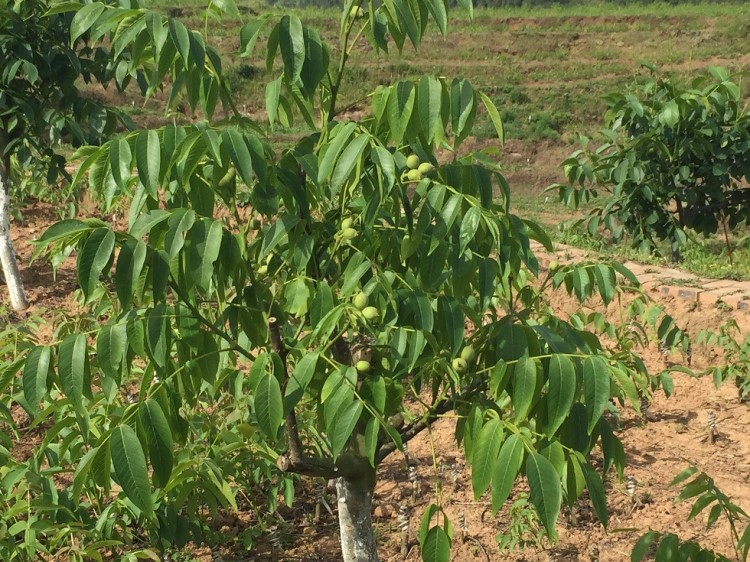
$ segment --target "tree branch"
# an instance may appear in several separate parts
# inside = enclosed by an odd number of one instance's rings
[[[203,316],[195,305],[188,299],[186,294],[182,291],[176,281],[172,278],[167,285],[175,292],[179,298],[190,310],[198,321],[209,329],[209,330],[223,339],[229,344],[231,350],[241,354],[251,361],[256,359],[255,355],[242,347],[226,332],[218,327]]]
[[[289,455],[280,455],[276,461],[277,468],[283,472],[289,472],[312,477],[321,477],[326,479],[343,478],[350,480],[357,480],[364,477],[372,470],[366,458],[352,455],[341,455],[335,462],[331,459],[306,457],[302,456],[295,460]]]
[[[291,463],[299,463],[303,462],[302,446],[299,434],[295,411],[292,407],[285,420],[285,427],[288,437],[288,454]],[[277,318],[269,317],[269,329],[272,348],[279,356],[283,365],[285,378],[282,387],[282,394],[284,394],[288,383],[289,377],[287,362],[288,355],[288,351],[283,342],[281,337],[281,333]]]
[[[467,400],[486,388],[486,381],[482,378],[473,383],[470,387],[457,397],[447,397],[440,401],[418,420],[406,426],[400,433],[401,437],[402,443],[406,443],[415,437],[429,426],[442,415],[454,409],[456,402]],[[398,448],[395,442],[390,441],[381,446],[375,457],[376,465],[380,463]]]

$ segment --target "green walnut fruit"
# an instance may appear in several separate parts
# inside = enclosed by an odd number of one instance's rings
[[[411,155],[407,157],[406,162],[407,167],[411,170],[416,170],[420,165],[420,158],[415,154],[411,154]]]
[[[378,309],[372,306],[366,306],[362,311],[364,318],[369,321],[374,321],[378,319],[380,315]]]
[[[345,218],[341,223],[340,228],[342,231],[352,227],[354,223],[354,222],[352,218]]]
[[[421,173],[417,169],[413,169],[408,172],[407,177],[408,180],[413,182],[420,181],[423,177]]]
[[[356,370],[360,373],[366,374],[371,372],[372,368],[370,362],[369,362],[365,360],[359,360],[355,365]]]
[[[419,165],[417,169],[423,176],[428,175],[434,170],[434,166],[429,162],[424,162]]]
[[[360,291],[353,299],[353,303],[355,307],[359,310],[364,310],[368,303],[368,296],[364,293]]]
[[[342,238],[345,240],[351,240],[355,238],[357,236],[358,232],[353,228],[350,227],[348,228],[343,229],[342,234]]]
[[[468,368],[468,364],[463,358],[459,357],[453,360],[452,363],[453,369],[458,373],[464,373]]]
[[[549,264],[548,268],[550,272],[554,272],[555,271],[559,268],[559,264],[557,260],[552,260]]]
[[[218,182],[218,188],[226,190],[230,188],[233,184],[235,180],[236,176],[236,170],[232,166],[227,172]]]
[[[469,345],[463,348],[460,354],[460,358],[467,362],[471,362],[476,356],[473,346]]]

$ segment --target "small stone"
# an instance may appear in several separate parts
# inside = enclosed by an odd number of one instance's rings
[[[391,510],[385,505],[377,505],[373,511],[374,518],[387,518],[391,517]]]

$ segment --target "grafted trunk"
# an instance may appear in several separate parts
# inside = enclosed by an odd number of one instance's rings
[[[3,154],[7,146],[4,135],[0,134],[0,263],[8,290],[12,308],[17,311],[25,310],[28,306],[28,302],[26,298],[10,234],[9,209],[10,183],[10,154]]]
[[[337,478],[336,483],[338,502],[338,510],[343,562],[378,562],[377,547],[371,517],[372,501],[375,479],[375,469],[371,469],[360,478],[354,479]]]

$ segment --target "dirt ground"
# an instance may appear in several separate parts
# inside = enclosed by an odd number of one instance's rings
[[[589,505],[582,500],[573,512],[565,509],[559,519],[560,542],[551,545],[545,540],[540,545],[509,553],[500,552],[495,537],[507,531],[510,523],[507,506],[526,489],[519,483],[508,503],[495,518],[491,515],[487,495],[475,501],[471,491],[470,473],[453,438],[455,419],[442,419],[408,445],[416,466],[421,490],[412,504],[412,488],[402,454],[395,453],[382,464],[374,500],[374,517],[383,561],[403,560],[396,516],[401,505],[410,504],[410,547],[406,560],[419,560],[415,537],[424,508],[431,503],[441,503],[456,527],[452,561],[476,560],[559,561],[592,560],[591,553],[598,548],[600,561],[626,561],[636,538],[650,529],[674,533],[732,557],[728,525],[722,520],[713,529],[705,531],[705,513],[687,523],[691,502],[674,503],[679,490],[668,485],[673,478],[692,461],[714,478],[718,486],[741,506],[750,511],[750,408],[739,402],[735,386],[729,383],[716,390],[710,377],[694,378],[675,372],[673,397],[657,394],[650,407],[650,419],[644,425],[637,414],[627,407],[622,411],[619,434],[629,459],[626,474],[637,481],[636,496],[644,501],[635,507],[622,482],[613,477],[606,480],[610,524],[608,532],[600,527]],[[22,316],[36,315],[51,320],[53,310],[76,310],[72,292],[77,287],[73,263],[63,265],[53,280],[49,264],[41,259],[29,264],[32,247],[28,241],[41,235],[46,227],[56,220],[52,208],[38,203],[24,210],[24,223],[14,225],[14,235],[32,308]],[[305,485],[298,491],[300,506],[288,511],[282,560],[338,561],[338,529],[336,519],[324,512],[319,522],[312,524],[306,514],[314,503],[310,485]],[[692,337],[702,329],[718,329],[731,313],[745,334],[750,328],[750,315],[746,312],[732,312],[678,301],[653,294]],[[271,560],[269,546],[262,541],[251,554],[223,551],[224,560]],[[694,347],[693,368],[698,371],[718,363],[718,350]],[[650,369],[656,372],[664,368],[663,360],[656,348],[642,351]],[[707,410],[716,411],[719,438],[713,443],[708,439]],[[552,302],[560,303],[561,315],[573,310],[569,300],[556,295]],[[191,555],[201,560],[212,560],[206,549],[196,549]],[[459,539],[460,519],[465,519],[465,539]],[[235,525],[249,518],[241,513]],[[335,498],[329,495],[329,503],[335,507]]]

